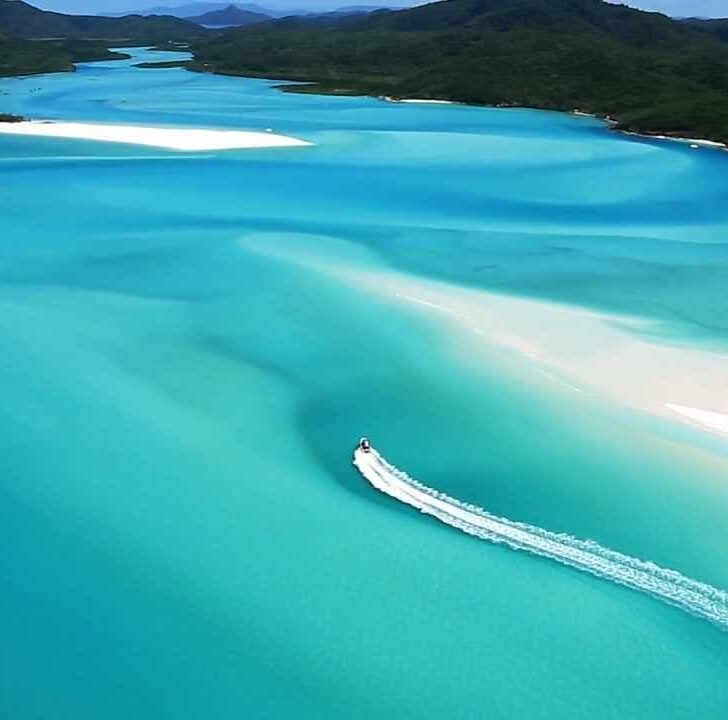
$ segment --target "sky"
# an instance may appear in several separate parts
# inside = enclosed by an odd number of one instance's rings
[[[184,4],[190,0],[29,0],[31,4],[47,9],[67,12],[95,14],[102,11],[117,12],[161,5],[174,6]],[[642,9],[662,12],[677,16],[728,17],[728,0],[620,0],[626,4]],[[422,4],[424,0],[347,0],[260,0],[258,4],[272,8],[309,7],[313,10],[342,7],[348,5],[407,5]],[[219,3],[227,0],[213,0]],[[257,0],[246,0],[253,3]]]

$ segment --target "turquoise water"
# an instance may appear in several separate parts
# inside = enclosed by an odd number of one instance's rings
[[[588,539],[728,590],[728,446],[723,438],[544,380],[526,358],[474,346],[471,334],[380,289],[401,281],[468,288],[642,318],[642,340],[717,354],[728,350],[728,318],[723,297],[728,277],[728,158],[720,152],[611,134],[596,120],[535,111],[390,104],[373,99],[283,95],[270,82],[191,74],[179,69],[139,70],[129,62],[84,65],[74,74],[1,81],[1,109],[39,118],[266,129],[310,140],[315,147],[192,154],[80,141],[0,137],[0,422],[0,529],[2,545],[0,716],[11,718],[391,717],[602,718],[723,718],[728,710],[728,633],[642,594],[547,561],[467,538],[373,492],[350,465],[356,438],[369,433],[387,458],[428,484],[505,517]]]

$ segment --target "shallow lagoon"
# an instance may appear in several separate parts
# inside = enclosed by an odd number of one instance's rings
[[[513,519],[579,535],[727,589],[728,446],[724,437],[618,399],[595,368],[611,347],[602,328],[617,328],[629,348],[635,342],[722,359],[728,346],[722,289],[728,280],[728,158],[721,152],[613,135],[595,120],[544,112],[394,104],[372,99],[285,95],[268,82],[133,68],[131,62],[83,65],[78,73],[0,82],[2,110],[42,118],[266,129],[310,140],[316,147],[190,154],[78,141],[0,138],[0,377],[2,381],[0,464],[3,665],[0,710],[9,717],[383,717],[723,717],[728,706],[728,634],[648,597],[537,558],[466,538],[373,493],[349,464],[355,439],[367,432],[389,459],[426,483]],[[437,304],[518,330],[515,338],[476,333]],[[537,335],[544,327],[581,357],[578,377]],[[671,401],[670,367],[647,365],[656,396]],[[705,386],[725,413],[720,376],[705,376]]]

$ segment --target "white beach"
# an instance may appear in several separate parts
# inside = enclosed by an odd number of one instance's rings
[[[720,142],[697,138],[678,137],[662,135],[656,135],[655,137],[659,139],[668,140],[685,144],[689,144],[704,147],[718,148],[725,149],[726,145]]]
[[[308,142],[299,139],[268,132],[188,128],[157,127],[87,123],[41,121],[25,121],[14,123],[0,123],[0,134],[22,136],[76,139],[138,145],[180,151],[207,151],[258,148],[295,147],[311,146]]]
[[[397,102],[412,104],[427,104],[448,105],[457,104],[452,101],[432,99],[402,99]]]
[[[450,105],[459,104],[453,101],[433,99],[421,99],[415,98],[407,99],[403,99],[390,96],[380,96],[380,99],[391,103],[414,104]]]
[[[728,147],[725,143],[698,138],[693,138],[656,134],[645,133],[625,130],[621,132],[625,134],[641,138],[654,139],[673,142],[683,144],[687,144],[692,146],[719,149],[727,149]]]

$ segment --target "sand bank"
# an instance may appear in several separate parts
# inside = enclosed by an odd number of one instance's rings
[[[721,413],[713,411],[708,411],[676,404],[668,403],[666,407],[698,424],[728,435],[728,413]]]
[[[447,105],[456,104],[452,101],[431,99],[402,99],[397,102],[412,104],[426,104]]]
[[[728,375],[728,355],[687,347],[657,343],[649,338],[652,322],[646,319],[611,315],[553,303],[473,291],[426,280],[404,283],[400,280],[397,287],[390,283],[390,290],[397,298],[440,316],[453,329],[458,326],[479,338],[477,342],[461,339],[463,352],[489,351],[497,346],[520,357],[540,372],[544,378],[573,391],[606,396],[634,409],[689,424],[708,432],[728,436],[728,389],[722,379]],[[379,280],[380,292],[387,286]]]
[[[408,104],[423,104],[446,105],[460,104],[453,101],[432,99],[419,99],[415,98],[411,99],[404,99],[391,96],[380,96],[380,99],[388,102]]]
[[[299,245],[274,251],[279,258],[314,268],[354,287],[398,305],[409,305],[413,312],[427,316],[442,327],[463,362],[480,368],[484,357],[500,365],[506,375],[518,371],[518,377],[556,385],[568,393],[579,393],[606,398],[636,410],[683,423],[713,434],[728,438],[728,354],[656,342],[652,338],[654,322],[645,318],[615,315],[552,302],[522,298],[481,291],[402,273],[388,267],[377,270],[380,260],[372,258],[372,269],[363,269],[371,263],[364,257],[355,263],[335,262],[318,255],[323,249],[305,250]],[[265,254],[274,254],[270,245],[254,249]],[[343,252],[344,248],[334,247],[333,252]]]
[[[77,139],[138,145],[181,151],[206,151],[253,148],[296,147],[307,146],[312,143],[275,133],[233,130],[217,130],[190,128],[155,127],[88,123],[29,121],[14,123],[0,123],[0,134],[24,136]]]

